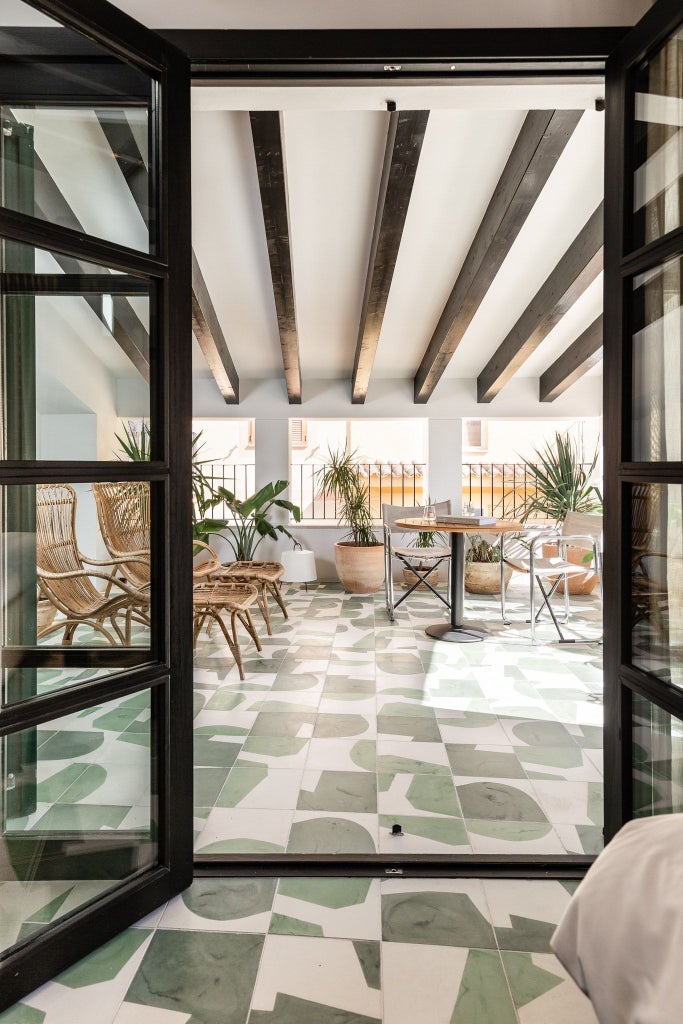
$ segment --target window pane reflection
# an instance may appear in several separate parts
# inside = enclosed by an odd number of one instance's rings
[[[632,664],[673,685],[683,687],[683,485],[640,484],[631,488],[632,531],[631,554],[631,613],[632,617],[631,656]]]
[[[683,811],[683,723],[638,694],[633,694],[633,781],[634,817],[645,817],[657,814],[679,813]]]
[[[633,288],[633,460],[638,461],[678,461],[682,460],[683,418],[682,391],[683,363],[683,259],[676,258],[635,278]]]
[[[145,481],[83,484],[17,485],[4,488],[2,522],[2,648],[3,704],[10,704],[149,661],[151,636],[150,484]],[[76,648],[92,652],[76,667],[65,665],[66,653]]]
[[[641,68],[636,86],[635,105],[634,236],[633,249],[653,241],[683,224],[683,29],[674,36]]]
[[[5,793],[3,829],[0,841],[0,881],[3,913],[0,922],[0,956],[14,945],[115,887],[120,881],[157,862],[157,759],[153,752],[156,742],[151,720],[151,693],[147,690],[7,735],[3,740],[2,785]],[[54,878],[54,863],[57,856],[63,873]]]

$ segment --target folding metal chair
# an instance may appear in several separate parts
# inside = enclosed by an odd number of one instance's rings
[[[396,609],[419,587],[424,585],[441,601],[450,609],[449,600],[435,588],[429,578],[442,562],[447,562],[449,573],[451,552],[449,546],[438,546],[422,549],[414,546],[394,547],[392,535],[411,532],[395,525],[398,519],[421,518],[423,513],[423,506],[398,506],[382,504],[382,510],[384,537],[385,571],[385,589],[387,613],[390,621],[394,621]],[[392,560],[395,558],[415,575],[415,581],[397,601],[395,597]],[[451,514],[451,501],[436,503],[435,508],[437,516]],[[429,563],[423,573],[413,562],[418,554],[422,563]],[[424,532],[431,532],[426,527]]]
[[[597,514],[579,513],[569,513],[559,530],[529,530],[525,541],[508,539],[503,552],[503,561],[517,571],[529,574],[530,596],[530,618],[532,642],[536,643],[536,625],[544,609],[548,610],[558,634],[560,644],[595,642],[580,638],[566,637],[562,630],[551,600],[560,585],[564,581],[564,624],[569,621],[570,611],[568,580],[570,576],[583,575],[592,571],[597,572],[602,590],[602,556],[601,552],[602,516]],[[594,552],[592,566],[578,565],[567,560],[566,549],[568,545],[579,541]],[[542,556],[541,546],[548,543],[558,543],[558,556]],[[501,591],[501,609],[504,621],[508,622],[505,613],[505,591]],[[537,609],[535,589],[537,584],[543,601]],[[543,580],[551,582],[548,590],[544,585]]]

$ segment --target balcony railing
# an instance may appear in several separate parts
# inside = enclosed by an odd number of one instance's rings
[[[381,508],[383,504],[406,506],[418,506],[426,501],[426,465],[422,463],[375,463],[357,463],[358,473],[368,489],[368,504],[373,519],[381,519]],[[320,486],[320,476],[324,464],[308,463],[290,465],[290,499],[301,508],[303,520],[335,523],[339,517],[337,494],[323,492]]]
[[[205,475],[213,488],[223,487],[235,494],[239,500],[243,500],[255,492],[255,464],[230,464],[216,463],[206,465],[202,467]],[[210,514],[216,518],[226,518],[227,511],[221,503]]]
[[[498,518],[519,519],[535,492],[534,478],[529,472],[526,463],[462,463],[462,501],[469,503],[486,514],[494,515]],[[550,518],[536,512],[534,519]],[[590,469],[591,463],[584,463],[583,468],[587,473]]]

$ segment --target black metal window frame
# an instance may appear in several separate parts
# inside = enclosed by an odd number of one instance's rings
[[[3,490],[14,484],[146,480],[152,487],[151,524],[152,649],[141,666],[129,651],[53,650],[44,655],[66,667],[95,664],[118,668],[114,676],[77,684],[0,709],[0,735],[35,726],[109,700],[150,690],[153,727],[151,757],[158,784],[158,854],[155,866],[129,877],[91,905],[86,905],[14,948],[0,963],[0,1010],[6,1007],[186,887],[192,879],[192,757],[187,738],[192,723],[191,564],[191,350],[188,339],[191,321],[190,264],[191,247],[189,158],[190,124],[189,64],[183,53],[115,8],[99,0],[29,0],[34,7],[152,77],[153,150],[150,161],[152,202],[157,204],[154,254],[144,253],[0,207],[0,237],[111,268],[147,281],[150,289],[152,376],[150,390],[152,460],[145,464],[114,461],[0,461],[0,484]],[[68,846],[70,860],[79,839],[83,865],[92,873],[103,858],[95,843],[103,833],[55,834],[46,838],[45,858],[61,857]],[[42,52],[58,56],[63,29],[46,30],[55,47]],[[35,664],[45,653],[41,647],[19,654]],[[44,102],[41,77],[38,73],[35,101]]]
[[[616,50],[608,62],[606,80],[606,188],[611,190],[613,201],[606,205],[605,233],[604,386],[604,414],[613,428],[605,433],[605,560],[604,583],[605,629],[604,633],[606,713],[605,730],[605,835],[607,842],[633,815],[633,697],[638,694],[675,717],[683,719],[683,691],[630,663],[631,613],[631,525],[630,490],[632,484],[683,484],[683,462],[631,462],[633,373],[631,349],[632,329],[632,283],[635,276],[683,252],[683,231],[680,227],[645,245],[633,245],[633,176],[635,168],[634,123],[635,78],[641,65],[683,24],[681,0],[660,0]]]

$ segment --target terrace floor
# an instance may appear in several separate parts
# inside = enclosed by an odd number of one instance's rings
[[[386,880],[361,878],[199,879],[184,893],[0,1015],[0,1024],[147,1024],[437,1024],[598,1024],[587,999],[570,980],[550,951],[549,940],[577,882],[486,880]]]
[[[307,591],[290,586],[286,592],[289,620],[274,616],[274,636],[264,638],[262,654],[244,644],[245,682],[217,635],[200,637],[195,664],[195,779],[196,849],[198,853],[401,854],[535,854],[596,853],[602,848],[602,648],[596,643],[559,647],[549,618],[538,632],[542,642],[532,646],[527,622],[527,581],[519,576],[510,583],[508,612],[513,624],[502,625],[498,597],[466,597],[466,615],[492,632],[485,642],[460,645],[434,641],[425,635],[424,626],[447,617],[432,595],[413,595],[398,611],[393,625],[387,619],[383,593],[362,597],[345,594],[338,585],[323,584]],[[600,600],[594,596],[572,598],[574,634],[599,639],[601,628]],[[391,836],[394,823],[402,825],[403,837]]]

